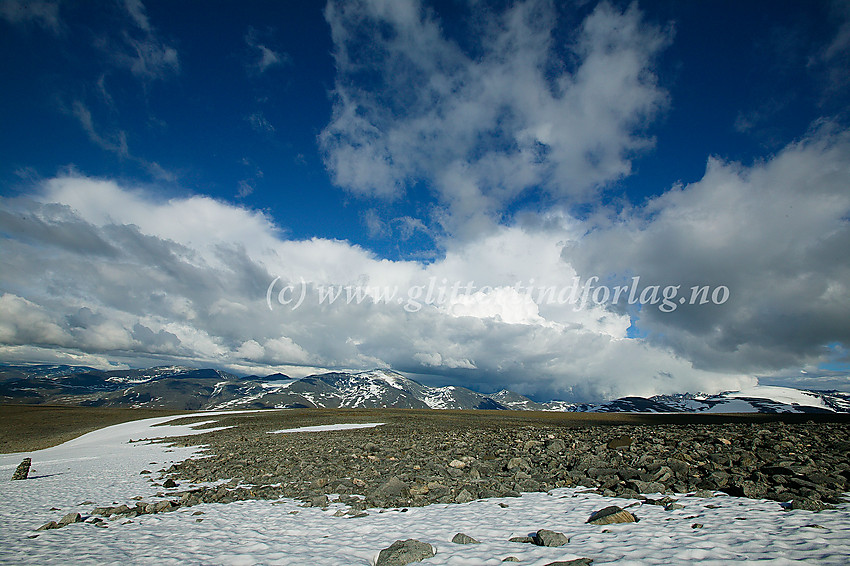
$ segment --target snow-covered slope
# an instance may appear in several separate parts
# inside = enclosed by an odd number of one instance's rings
[[[674,412],[683,411],[718,413],[777,413],[850,412],[850,396],[845,393],[830,391],[826,392],[800,390],[792,388],[773,386],[754,386],[743,390],[725,392],[715,395],[700,394],[696,395],[658,396],[650,398],[658,404],[660,411],[665,406]]]

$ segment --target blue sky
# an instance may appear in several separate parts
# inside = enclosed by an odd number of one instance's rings
[[[436,2],[139,2],[0,1],[0,105],[0,231],[4,270],[0,278],[0,356],[9,361],[69,361],[103,366],[183,362],[247,372],[284,371],[296,375],[327,369],[390,367],[429,382],[462,384],[487,392],[507,386],[536,397],[582,398],[733,388],[754,382],[848,388],[848,215],[850,211],[848,117],[850,6],[847,2]],[[662,311],[656,305],[597,302],[575,305],[544,304],[517,289],[523,285],[568,286],[574,277],[613,288],[637,277],[643,287],[728,287],[729,301]],[[276,278],[314,293],[323,285],[397,286],[400,300],[391,304],[267,306],[268,285]],[[410,312],[401,298],[430,281],[476,283],[476,291]]]

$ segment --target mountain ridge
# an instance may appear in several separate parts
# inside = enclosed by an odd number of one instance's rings
[[[740,391],[728,391],[714,395],[702,393],[693,394],[657,395],[650,397],[627,396],[599,403],[572,403],[561,401],[538,402],[516,392],[505,389],[491,394],[482,394],[461,386],[451,385],[439,387],[427,386],[392,370],[378,369],[356,372],[328,372],[295,379],[279,373],[263,377],[254,375],[242,377],[216,369],[181,366],[159,366],[145,369],[107,370],[63,365],[36,364],[32,365],[0,365],[0,403],[48,403],[90,406],[166,408],[192,410],[282,408],[391,408],[478,410],[521,410],[571,412],[640,412],[673,413],[701,412],[712,413],[850,412],[850,394],[833,391],[815,391],[772,386],[756,386]]]

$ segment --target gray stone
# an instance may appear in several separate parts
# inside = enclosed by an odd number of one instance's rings
[[[73,523],[82,522],[82,516],[78,513],[69,513],[63,517],[58,523],[58,527],[63,527]]]
[[[708,482],[712,485],[714,489],[724,488],[728,486],[730,477],[728,473],[718,470],[711,473],[706,480]]]
[[[310,503],[312,508],[313,507],[327,508],[329,504],[329,501],[327,495],[316,496],[312,497]]]
[[[480,544],[480,541],[463,533],[458,533],[453,537],[451,542],[458,544]]]
[[[115,514],[125,515],[136,510],[131,508],[124,504],[120,505],[120,506],[113,508],[112,513]]]
[[[167,512],[177,508],[177,506],[170,501],[166,500],[167,501],[161,501],[156,503],[155,508],[155,513]]]
[[[589,558],[580,558],[571,560],[563,561],[557,561],[548,563],[544,566],[587,566],[592,564],[593,560]]]
[[[41,531],[60,528],[60,527],[56,521],[51,521],[47,523],[46,523],[35,530],[37,531]]]
[[[626,480],[635,479],[639,477],[639,473],[636,469],[628,467],[624,467],[617,470],[617,473],[621,480]]]
[[[378,488],[378,492],[382,495],[392,497],[405,496],[409,494],[409,490],[407,484],[394,475],[385,483]]]
[[[519,469],[524,470],[528,470],[532,468],[526,459],[519,457],[514,457],[509,460],[505,468],[509,471],[513,471]]]
[[[388,548],[381,550],[376,561],[375,566],[401,566],[426,559],[435,555],[435,550],[430,544],[414,539],[408,539],[403,541],[397,540]]]
[[[501,561],[504,562],[520,562],[520,560],[516,557],[512,556],[508,556]]]
[[[511,537],[508,542],[523,543],[529,543],[533,544],[535,541],[534,537],[528,536],[519,536],[515,537]]]
[[[562,533],[545,529],[537,530],[537,534],[533,537],[533,541],[537,546],[554,547],[559,547],[569,543],[569,538]]]
[[[475,498],[468,490],[464,489],[459,493],[458,493],[454,500],[457,503],[467,503],[474,500]]]
[[[11,479],[14,480],[24,480],[28,478],[28,474],[31,466],[31,458],[25,458],[18,466],[15,471]]]
[[[637,492],[642,494],[657,493],[661,493],[665,491],[665,487],[662,483],[656,482],[643,481],[636,479],[629,480],[628,485]]]
[[[804,510],[818,512],[830,508],[830,506],[819,500],[815,499],[798,498],[800,499],[795,499],[791,502],[790,509],[795,510]]]

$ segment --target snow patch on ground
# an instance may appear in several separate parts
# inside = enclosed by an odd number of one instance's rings
[[[139,471],[162,469],[193,454],[196,449],[129,440],[201,433],[190,425],[153,427],[178,417],[164,417],[113,426],[84,436],[57,447],[25,454],[0,455],[0,469],[8,479],[23,456],[33,457],[32,479],[6,482],[0,493],[0,564],[63,564],[71,561],[102,564],[189,564],[372,565],[379,551],[399,539],[415,538],[436,546],[437,554],[422,565],[498,565],[510,555],[531,566],[580,557],[592,558],[595,566],[606,564],[726,564],[768,560],[773,564],[790,564],[795,561],[819,564],[846,564],[850,551],[850,504],[818,513],[784,510],[778,502],[721,496],[709,499],[683,496],[677,501],[685,508],[668,511],[656,504],[629,507],[641,520],[637,523],[594,526],[585,523],[591,512],[610,505],[626,506],[634,501],[603,497],[572,488],[459,504],[379,511],[370,509],[365,517],[333,517],[344,505],[333,503],[326,509],[301,507],[298,501],[245,501],[228,504],[204,504],[159,514],[107,521],[108,529],[81,523],[35,534],[34,529],[69,512],[89,513],[94,506],[128,503],[134,495],[153,501],[156,490]],[[563,532],[572,540],[561,549],[507,542],[510,537],[526,535],[542,528]],[[476,545],[456,545],[449,541],[459,531],[482,541]]]
[[[284,429],[273,431],[269,431],[270,434],[287,433],[312,432],[317,432],[339,430],[344,430],[372,428],[382,425],[386,423],[346,423],[342,424],[324,425],[308,426],[288,429]]]
[[[263,388],[272,389],[286,389],[298,380],[292,380],[281,380],[261,382],[260,384]]]

